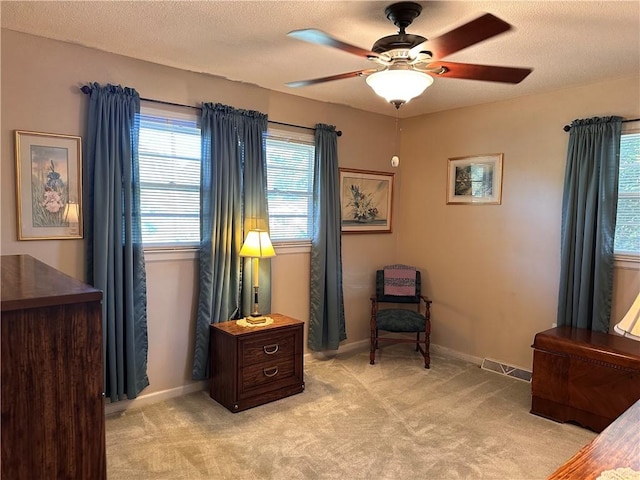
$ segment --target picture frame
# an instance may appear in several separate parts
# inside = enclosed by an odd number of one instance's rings
[[[82,152],[81,137],[77,136],[16,130],[15,137],[16,194],[17,200],[17,235],[19,240],[78,239],[83,238],[82,209]]]
[[[446,204],[470,204],[477,205],[502,204],[502,175],[503,153],[490,154],[450,158],[448,160],[447,193]]]
[[[339,168],[341,213],[341,229],[343,233],[392,233],[392,226],[394,173],[343,168]]]

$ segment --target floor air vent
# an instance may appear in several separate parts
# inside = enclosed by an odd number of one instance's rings
[[[530,382],[532,376],[532,372],[505,364],[499,362],[491,359],[485,358],[482,363],[481,368],[492,372],[512,377],[523,381]]]

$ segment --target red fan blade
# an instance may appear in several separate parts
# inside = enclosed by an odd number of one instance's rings
[[[312,85],[325,82],[343,79],[368,75],[377,71],[377,69],[368,69],[334,75],[320,78],[298,81],[290,82],[286,83],[287,86],[292,87],[300,87]]]
[[[341,41],[320,30],[314,29],[303,29],[289,32],[287,35],[300,40],[315,44],[332,47],[365,58],[377,58],[379,55],[373,52]]]
[[[515,84],[519,83],[531,73],[533,69],[469,64],[465,63],[445,62],[438,61],[428,65],[429,69],[444,67],[446,71],[436,76],[441,77],[446,77],[497,82],[510,83]]]
[[[426,44],[422,45],[425,49],[431,51],[434,59],[441,59],[451,54],[511,29],[511,25],[489,13],[484,15],[468,23],[454,29],[438,37],[429,40]]]

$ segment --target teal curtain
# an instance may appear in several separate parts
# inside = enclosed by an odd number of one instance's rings
[[[266,135],[268,124],[267,116],[261,113],[241,111],[241,128],[240,137],[244,150],[243,175],[244,183],[243,194],[244,236],[251,229],[259,229],[269,231],[267,189],[266,140]],[[259,311],[264,314],[271,313],[271,258],[259,259]],[[244,257],[243,262],[241,313],[243,317],[249,315],[253,309],[253,284],[251,263],[252,259]]]
[[[140,107],[139,95],[134,89],[111,85],[101,86],[95,82],[89,86],[89,107],[83,175],[84,191],[84,220],[86,228],[87,281],[103,292],[103,344],[105,376],[105,394],[112,402],[136,397],[149,383],[147,375],[147,299],[144,255],[141,231],[138,155],[139,127],[137,117]]]
[[[562,210],[561,245],[561,272],[559,290],[557,324],[589,329],[608,333],[613,279],[613,251],[617,204],[619,156],[622,118],[618,117],[595,118],[575,120],[571,125],[566,166]]]
[[[337,349],[340,341],[346,339],[343,292],[341,249],[341,224],[337,143],[337,133],[334,126],[318,124],[315,129],[315,155],[313,197],[313,232],[311,252],[310,306],[308,346],[313,351]]]
[[[244,239],[244,212],[245,204],[251,215],[266,216],[266,198],[258,199],[262,194],[266,195],[264,164],[264,136],[267,125],[267,116],[258,112],[242,110],[219,104],[205,103],[202,107],[202,120],[201,125],[202,139],[201,200],[201,242],[199,252],[199,291],[194,358],[192,376],[197,380],[208,378],[210,369],[209,334],[210,324],[239,317],[251,307],[241,305],[242,291],[242,276],[244,260],[238,255]],[[270,295],[269,285],[265,278],[265,286],[260,281],[260,298],[266,302]],[[260,261],[265,273],[268,262]]]

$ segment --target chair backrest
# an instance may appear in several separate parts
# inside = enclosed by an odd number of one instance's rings
[[[416,279],[415,281],[416,291],[415,295],[411,296],[384,295],[384,270],[376,270],[376,298],[377,302],[400,303],[420,303],[421,285],[421,276],[419,271],[416,271]]]

